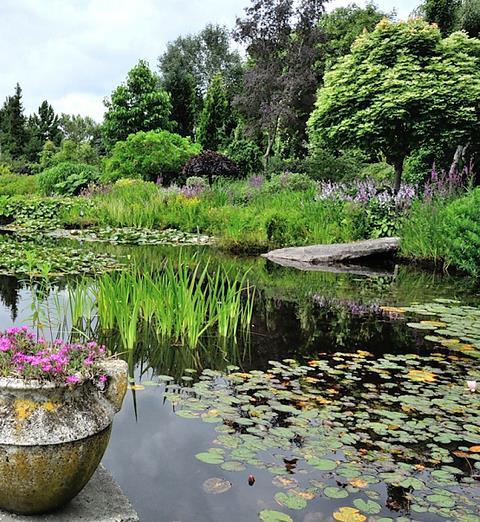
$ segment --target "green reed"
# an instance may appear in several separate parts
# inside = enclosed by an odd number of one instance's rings
[[[248,336],[253,313],[254,289],[247,281],[247,273],[237,277],[227,270],[218,267],[211,271],[208,260],[202,267],[190,258],[188,264],[181,254],[177,261],[166,260],[154,269],[134,267],[130,270],[104,274],[94,279],[84,279],[68,287],[65,295],[55,298],[54,303],[61,330],[65,332],[70,324],[73,332],[96,333],[97,336],[118,334],[123,350],[130,351],[134,349],[145,328],[155,332],[158,341],[196,349],[206,336],[214,336],[221,339],[237,342],[238,332]]]

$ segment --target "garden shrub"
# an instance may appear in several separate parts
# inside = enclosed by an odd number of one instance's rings
[[[358,177],[362,179],[371,179],[380,184],[387,185],[391,185],[392,181],[394,177],[394,171],[393,167],[388,164],[384,162],[380,162],[376,163],[371,163],[362,168],[359,172]]]
[[[1,173],[4,169],[0,168],[0,195],[10,195],[8,196],[34,194],[38,193],[38,176],[34,175],[21,175],[9,173]]]
[[[100,160],[97,152],[90,143],[78,143],[72,140],[65,139],[58,148],[52,141],[46,141],[39,155],[39,167],[40,171],[48,169],[61,163],[78,163],[99,166]]]
[[[98,169],[90,165],[66,162],[61,163],[42,172],[38,177],[38,184],[41,191],[44,195],[76,195],[91,184],[98,183],[100,175]]]
[[[185,178],[195,176],[207,176],[210,186],[213,182],[214,178],[238,178],[240,175],[240,170],[237,164],[226,156],[216,152],[208,150],[205,150],[196,156],[192,157],[185,165],[183,169],[183,175]]]
[[[273,176],[269,182],[267,188],[268,192],[278,192],[284,190],[297,192],[301,192],[315,189],[316,183],[308,175],[300,173],[293,173],[288,172]]]
[[[205,178],[204,177],[196,176],[192,176],[188,178],[187,178],[185,183],[186,187],[193,188],[206,188],[207,186],[207,182]]]
[[[319,180],[349,181],[357,177],[362,170],[368,165],[367,157],[362,152],[356,149],[352,149],[340,152],[335,154],[327,148],[323,146],[317,146],[311,149],[310,154],[304,161],[304,166],[301,171],[309,175],[312,179]],[[296,169],[297,173],[300,170]]]
[[[112,155],[105,163],[105,173],[102,179],[106,182],[113,182],[122,178],[139,178],[145,181],[156,181],[160,179],[167,184],[178,181],[182,168],[189,159],[199,153],[201,149],[200,145],[191,143],[190,139],[182,137],[177,134],[162,130],[156,131],[138,132],[129,136],[126,141],[118,141],[113,148]]]
[[[254,141],[244,138],[235,138],[224,151],[225,155],[235,162],[238,165],[243,176],[247,176],[259,172],[263,171],[262,157],[262,153],[260,149]]]
[[[442,213],[442,230],[445,243],[445,258],[446,262],[476,277],[480,277],[480,188],[472,190],[467,196],[453,201],[446,206]]]
[[[412,184],[423,183],[431,174],[435,156],[433,152],[424,147],[417,150],[407,157],[404,163],[404,181]]]

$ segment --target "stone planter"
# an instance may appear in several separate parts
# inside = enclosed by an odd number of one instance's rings
[[[108,379],[106,389],[102,391],[90,381],[73,386],[9,378],[0,378],[0,509],[22,514],[37,514],[49,512],[66,504],[79,493],[89,480],[99,464],[108,444],[113,417],[120,410],[127,387],[127,366],[124,361],[107,361],[103,366]]]

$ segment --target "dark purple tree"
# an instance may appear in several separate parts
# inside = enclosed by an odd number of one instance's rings
[[[319,21],[324,11],[324,0],[252,0],[252,6],[246,9],[244,18],[237,20],[237,27],[233,37],[246,47],[249,59],[244,79],[244,89],[235,99],[235,104],[246,120],[249,129],[260,135],[266,135],[264,158],[267,163],[272,153],[275,141],[280,132],[294,139],[300,148],[305,141],[306,122],[314,106],[316,92],[321,79],[321,72],[315,69],[315,64],[320,57],[319,43],[323,40],[323,32],[319,25]]]
[[[215,177],[239,178],[241,173],[238,165],[227,157],[214,151],[206,150],[198,155],[190,159],[183,168],[183,175],[185,178],[193,176],[202,176],[207,177],[210,185],[212,184]]]

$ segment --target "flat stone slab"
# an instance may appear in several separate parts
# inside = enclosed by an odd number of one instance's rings
[[[0,511],[0,521],[5,522],[15,521],[20,522],[123,522],[139,522],[138,516],[129,501],[111,475],[102,465],[97,470],[90,481],[80,494],[61,510],[47,515],[35,516],[22,516]]]
[[[400,244],[400,238],[383,238],[342,244],[320,245],[301,247],[295,247],[279,249],[271,251],[262,256],[281,265],[299,268],[303,266],[330,265],[352,262],[374,256],[386,256],[391,255],[398,251]]]

